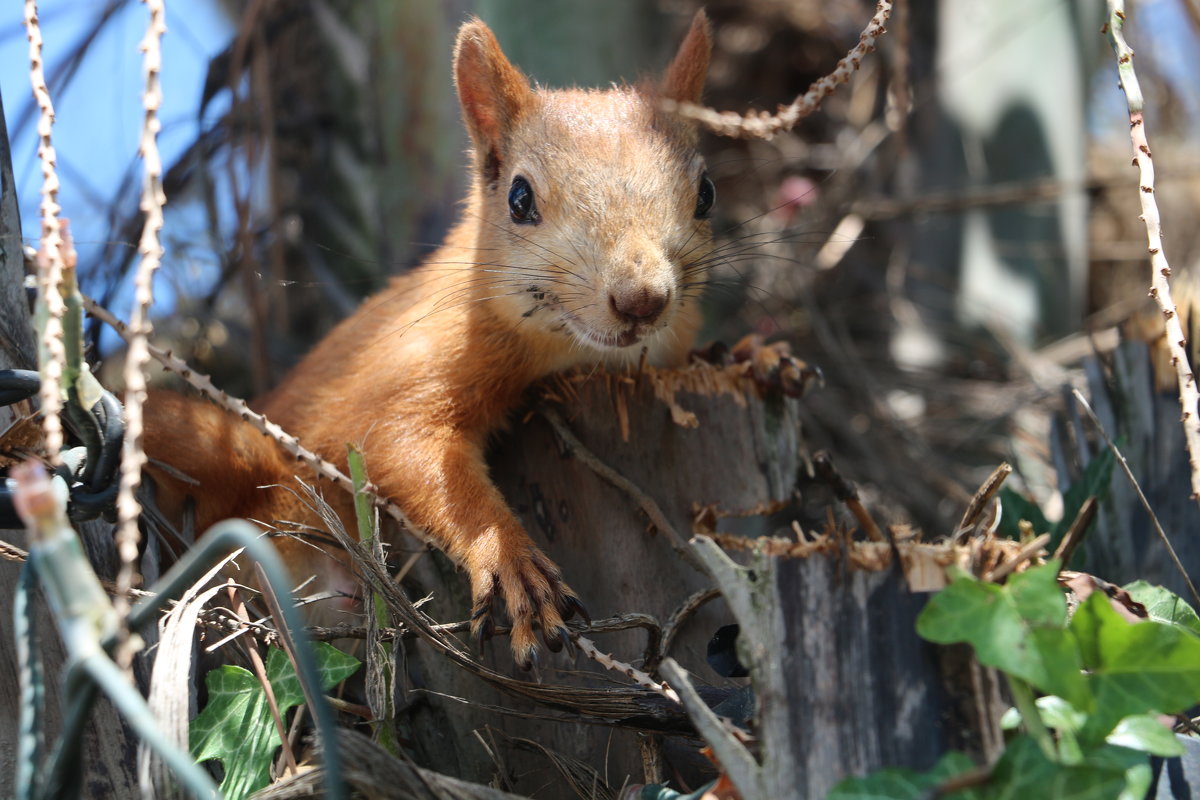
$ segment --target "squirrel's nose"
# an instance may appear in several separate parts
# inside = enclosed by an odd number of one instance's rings
[[[667,304],[667,294],[647,288],[642,288],[626,292],[612,292],[609,296],[609,304],[612,311],[620,320],[632,324],[652,322],[660,316]]]

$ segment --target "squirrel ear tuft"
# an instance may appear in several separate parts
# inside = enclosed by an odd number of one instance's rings
[[[683,102],[699,103],[705,82],[712,45],[711,25],[703,8],[695,13],[690,27],[676,55],[664,74],[661,86],[662,95]]]
[[[533,99],[533,92],[527,77],[507,60],[489,26],[477,18],[472,18],[460,28],[455,45],[453,67],[455,83],[467,130],[475,146],[477,154],[490,182],[495,179],[502,156],[501,150],[507,133]]]

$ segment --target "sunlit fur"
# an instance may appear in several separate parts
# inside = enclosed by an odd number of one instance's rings
[[[535,647],[532,625],[553,631],[571,609],[559,571],[533,544],[488,476],[483,452],[490,434],[503,426],[532,381],[576,365],[636,364],[644,352],[653,364],[680,364],[692,346],[699,322],[696,294],[712,249],[708,223],[694,217],[703,163],[695,151],[695,131],[658,111],[657,97],[698,100],[711,45],[707,22],[700,13],[662,82],[603,91],[535,89],[505,58],[489,29],[477,19],[462,26],[455,52],[456,83],[473,146],[471,189],[458,224],[422,266],[397,280],[334,329],[258,407],[315,452],[344,467],[348,441],[363,448],[371,480],[468,571],[477,608],[501,593],[514,625],[511,643],[518,658],[526,661]],[[229,516],[317,523],[293,492],[269,486],[294,486],[296,463],[236,419],[203,403],[158,394],[148,405],[148,451],[201,482],[196,491],[161,473],[157,475],[168,508],[189,492],[198,495],[198,527]],[[351,592],[354,586],[334,556],[304,540],[279,540],[297,579],[315,574],[323,588]],[[540,222],[514,224],[506,203],[513,178],[520,175],[532,185]],[[642,292],[667,299],[656,319],[632,323],[614,311],[612,298],[637,297]],[[353,518],[347,494],[332,488],[324,493],[346,521]],[[178,439],[195,430],[201,444],[181,448]]]

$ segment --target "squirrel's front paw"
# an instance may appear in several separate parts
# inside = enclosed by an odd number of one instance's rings
[[[747,334],[728,351],[733,363],[747,364],[751,375],[760,386],[767,389],[777,389],[792,397],[801,397],[813,382],[823,382],[823,377],[819,368],[793,356],[787,342],[780,341],[767,344],[760,334]]]
[[[545,644],[551,651],[558,652],[564,645],[571,646],[571,638],[563,622],[577,613],[590,623],[590,618],[577,596],[563,581],[559,568],[536,547],[523,532],[511,542],[504,542],[498,534],[485,534],[472,547],[466,565],[471,577],[473,600],[471,635],[480,643],[491,635],[494,628],[493,605],[498,595],[503,596],[511,625],[510,642],[515,661],[525,670],[531,669],[537,662],[537,645],[534,633],[534,622],[540,626]]]

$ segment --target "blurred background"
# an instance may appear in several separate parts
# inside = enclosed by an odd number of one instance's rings
[[[912,523],[934,536],[949,533],[974,489],[1001,460],[1018,468],[1012,483],[1052,516],[1061,512],[1063,487],[1094,449],[1094,437],[1064,430],[1063,385],[1086,384],[1089,363],[1102,383],[1120,337],[1147,310],[1148,266],[1125,110],[1098,0],[900,0],[879,50],[816,114],[769,143],[705,137],[702,144],[719,191],[715,227],[730,253],[709,290],[707,337],[734,342],[749,330],[790,341],[796,353],[823,368],[827,384],[803,404],[809,444],[829,451],[884,523]],[[701,3],[690,0],[615,0],[548,4],[534,0],[249,0],[168,2],[163,74],[167,254],[157,284],[157,338],[236,395],[251,397],[271,387],[320,336],[390,277],[412,267],[442,239],[462,192],[464,139],[450,77],[453,33],[469,13],[488,21],[512,60],[543,85],[602,85],[659,71]],[[76,236],[83,290],[127,318],[139,231],[141,40],[147,13],[135,0],[44,0],[41,5],[64,209]],[[706,4],[717,37],[706,100],[720,110],[771,109],[801,93],[854,45],[874,6],[865,2],[801,0],[714,0]],[[1168,251],[1178,276],[1200,256],[1200,151],[1197,146],[1200,1],[1152,0],[1131,5],[1128,29],[1144,91]],[[38,168],[24,29],[14,5],[0,22],[0,86],[12,146],[26,242],[37,240]],[[110,386],[119,383],[120,342],[111,332],[90,328],[91,353]],[[821,490],[813,487],[805,502],[823,510]]]

